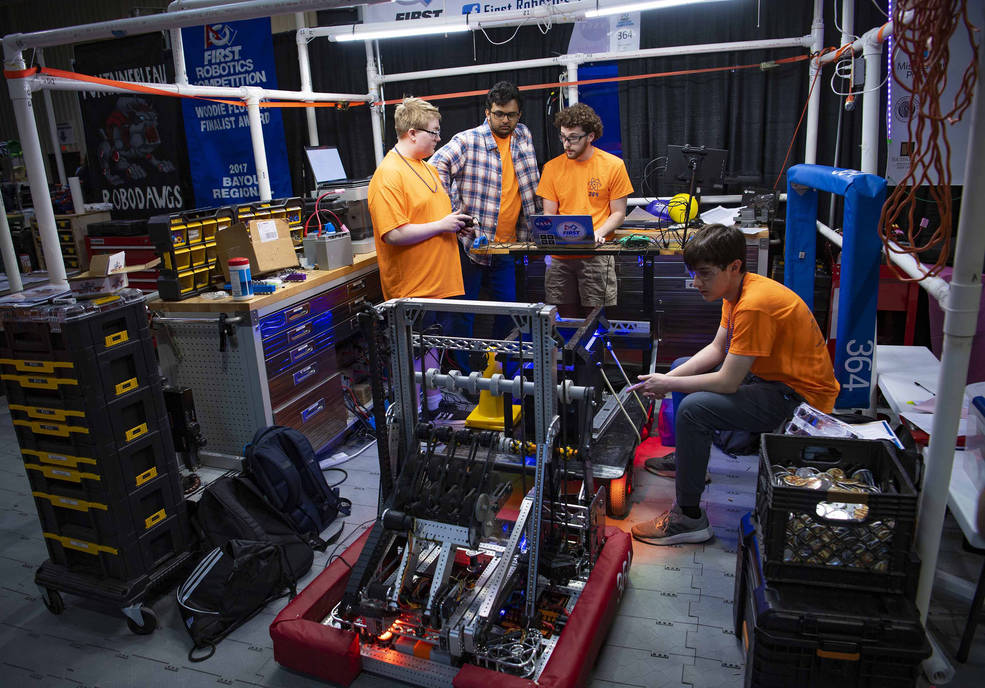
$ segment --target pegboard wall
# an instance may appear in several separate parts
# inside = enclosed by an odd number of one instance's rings
[[[236,346],[229,340],[224,351],[220,351],[217,324],[168,322],[157,325],[162,370],[170,384],[192,388],[197,417],[207,444],[203,451],[204,455],[213,452],[239,456],[258,428],[271,424],[264,411],[265,404],[255,376],[258,367],[253,328],[247,325],[237,325]]]

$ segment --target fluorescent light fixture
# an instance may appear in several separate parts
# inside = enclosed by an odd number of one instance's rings
[[[361,26],[372,26],[372,24],[352,26],[352,33],[341,33],[332,35],[331,39],[337,42],[363,41],[392,38],[398,38],[429,35],[440,35],[449,33],[464,32],[469,30],[469,26],[463,22],[453,24],[441,24],[430,26],[404,27],[397,29],[373,30],[356,30]]]
[[[598,7],[585,13],[585,18],[593,18],[617,14],[665,8],[709,2],[719,2],[723,0],[651,0],[633,3],[622,3],[617,5]]]

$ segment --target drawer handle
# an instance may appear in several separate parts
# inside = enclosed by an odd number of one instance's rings
[[[166,518],[167,515],[165,509],[162,509],[157,512],[153,514],[145,519],[145,529],[149,529]]]
[[[313,375],[317,372],[317,365],[311,364],[293,374],[293,380],[295,386],[299,384]]]
[[[128,341],[129,337],[127,329],[107,336],[105,338],[105,349]]]
[[[146,422],[144,422],[130,429],[125,432],[125,441],[129,442],[147,433],[148,431],[148,426]]]
[[[287,322],[291,322],[307,315],[309,310],[309,304],[305,304],[292,308],[286,312],[286,318]]]
[[[306,356],[311,354],[314,350],[314,347],[310,344],[306,344],[295,349],[291,353],[291,360],[295,361]]]
[[[89,434],[88,428],[80,426],[49,424],[38,421],[30,421],[17,419],[13,421],[13,425],[30,428],[33,432],[60,437],[67,438],[73,433]]]
[[[60,542],[62,546],[89,554],[94,555],[101,553],[106,553],[114,555],[118,555],[118,550],[115,548],[95,543],[75,539],[47,532],[43,532],[44,537]]]
[[[63,368],[74,369],[74,363],[61,361],[45,361],[14,359],[0,359],[0,365],[10,365],[20,372],[36,372],[46,374],[53,374],[59,368]]]
[[[311,418],[325,409],[325,400],[323,398],[318,400],[318,401],[302,411],[301,416],[303,424]]]
[[[138,385],[138,381],[136,377],[130,379],[120,383],[115,386],[115,395],[118,396],[123,394],[137,387]]]
[[[157,467],[152,467],[144,472],[136,476],[135,482],[138,487],[158,476]]]
[[[347,293],[351,294],[354,291],[361,290],[365,289],[365,284],[363,280],[359,280],[351,282],[347,285]]]
[[[289,332],[288,337],[289,342],[294,342],[304,338],[306,336],[311,333],[311,323],[297,327]]]
[[[38,389],[57,390],[60,384],[73,385],[77,385],[78,381],[70,378],[50,378],[32,377],[28,375],[2,374],[0,379],[7,380],[15,382],[21,386]]]

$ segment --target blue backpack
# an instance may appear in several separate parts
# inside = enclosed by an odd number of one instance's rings
[[[258,430],[245,452],[245,468],[272,506],[286,516],[314,549],[322,551],[337,538],[337,534],[327,542],[318,537],[340,514],[349,515],[351,510],[351,500],[340,497],[338,488],[329,487],[310,443],[303,434],[289,427],[271,426]]]

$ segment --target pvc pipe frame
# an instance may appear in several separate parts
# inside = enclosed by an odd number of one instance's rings
[[[54,213],[49,192],[43,156],[40,145],[40,138],[33,110],[32,91],[26,79],[8,79],[8,87],[14,111],[30,188],[35,210],[43,252],[51,286],[68,289],[66,273],[56,228]],[[24,70],[25,66],[22,55],[18,52],[15,61],[8,63],[13,70]]]
[[[922,265],[912,255],[883,249],[883,254],[910,277],[921,280],[919,284],[933,298],[939,302],[942,308],[946,308],[948,298],[951,286],[943,279],[935,276],[928,277]],[[842,248],[843,236],[819,220],[815,222],[818,233],[839,247]],[[895,243],[891,243],[891,247],[900,248]]]
[[[43,97],[48,123],[49,134],[56,164],[59,183],[63,186],[67,186],[67,180],[61,148],[57,132],[57,125],[55,121],[55,115],[50,90],[43,90]],[[39,65],[44,67],[44,61],[43,50],[37,50],[37,57]]]
[[[976,84],[973,106],[969,109],[970,119],[968,152],[964,175],[966,181],[954,254],[954,268],[945,310],[943,350],[937,383],[937,402],[926,460],[927,470],[920,498],[919,519],[917,525],[917,548],[922,564],[916,602],[925,622],[938,558],[940,538],[948,498],[955,446],[972,344],[975,335],[982,286],[981,279],[982,256],[985,252],[985,234],[976,226],[985,215],[985,92],[980,78]],[[985,74],[985,51],[978,51],[978,74]]]
[[[23,286],[15,249],[13,243],[2,195],[0,193],[0,253],[2,253],[3,262],[8,281],[8,288],[11,293],[23,291]]]

